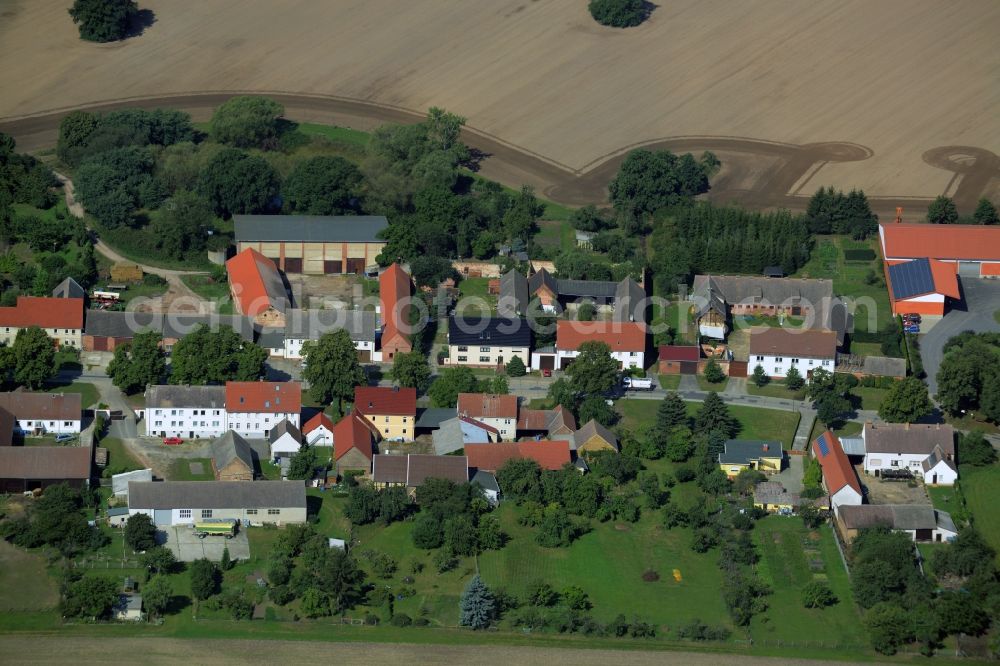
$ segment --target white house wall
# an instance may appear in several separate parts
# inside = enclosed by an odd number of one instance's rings
[[[21,433],[28,434],[32,433],[36,430],[52,434],[77,434],[81,432],[81,420],[18,419],[16,427]]]
[[[786,377],[789,368],[796,367],[803,378],[807,377],[810,371],[820,368],[833,372],[835,365],[834,359],[830,358],[824,359],[769,355],[756,355],[750,357],[748,371],[752,373],[757,365],[762,366],[769,377]]]
[[[528,347],[519,347],[488,345],[449,345],[448,363],[452,365],[471,366],[491,366],[504,365],[515,356],[519,356],[526,367],[531,365],[531,355]]]

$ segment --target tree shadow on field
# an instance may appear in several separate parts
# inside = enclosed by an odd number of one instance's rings
[[[471,172],[475,173],[479,171],[482,162],[493,154],[481,150],[477,148],[469,147],[468,149],[469,157],[459,165],[466,168]]]
[[[156,21],[155,13],[151,10],[147,9],[140,9],[136,14],[129,22],[125,38],[126,39],[142,35],[146,29],[152,26]]]

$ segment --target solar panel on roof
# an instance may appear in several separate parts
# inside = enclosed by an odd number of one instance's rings
[[[829,447],[826,435],[824,435],[817,440],[819,448],[821,453],[824,457],[829,455]]]
[[[934,292],[934,282],[929,260],[925,258],[889,266],[889,274],[894,298],[903,299]]]

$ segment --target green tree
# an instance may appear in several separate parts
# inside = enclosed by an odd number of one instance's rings
[[[505,543],[507,538],[501,527],[499,519],[494,516],[484,516],[479,519],[479,523],[477,527],[477,540],[479,548],[481,551],[502,549]]]
[[[879,653],[887,655],[895,654],[899,646],[909,642],[913,638],[910,620],[907,611],[896,604],[887,602],[878,604],[869,610],[865,615],[865,621],[873,648]]]
[[[550,384],[547,393],[548,400],[554,405],[559,405],[571,411],[575,411],[579,399],[579,395],[571,382],[565,378],[559,378]]]
[[[221,580],[221,575],[217,566],[212,562],[206,559],[198,559],[191,563],[190,568],[190,581],[192,596],[199,601],[203,601],[218,593]]]
[[[957,455],[959,463],[976,466],[987,466],[997,461],[997,452],[981,431],[977,430],[958,434],[958,442]]]
[[[581,402],[579,409],[579,422],[584,425],[593,419],[602,425],[609,427],[614,424],[617,419],[617,414],[613,408],[607,404],[606,400],[598,395],[590,395]]]
[[[450,260],[439,256],[421,256],[413,258],[410,264],[410,268],[415,284],[419,287],[430,287],[435,288],[445,280],[456,277],[456,272]]]
[[[658,407],[656,418],[656,429],[664,433],[677,426],[687,425],[688,421],[687,410],[685,404],[676,391],[670,391],[665,396]]]
[[[342,328],[323,335],[318,341],[307,341],[303,347],[303,355],[307,364],[302,373],[304,379],[310,384],[310,391],[313,399],[322,404],[335,403],[339,405],[344,401],[353,399],[355,387],[366,384],[366,373],[358,361],[356,348],[348,332]]]
[[[308,480],[313,478],[315,468],[318,466],[318,453],[316,447],[307,444],[303,444],[290,460],[287,478],[291,480]]]
[[[593,18],[600,24],[611,27],[625,28],[640,25],[647,17],[649,12],[645,0],[590,0],[588,8]]]
[[[165,355],[161,347],[162,336],[154,331],[145,331],[135,334],[132,340],[116,346],[112,361],[108,364],[106,372],[113,384],[125,393],[129,395],[144,391],[149,385],[158,384],[166,372]]]
[[[700,164],[689,153],[679,157],[668,151],[652,151],[640,149],[629,153],[623,161],[618,173],[609,184],[610,200],[618,214],[637,217],[686,200],[709,189],[706,164]]]
[[[598,232],[612,226],[612,222],[608,220],[604,211],[600,211],[593,205],[589,205],[574,210],[570,218],[570,222],[574,229],[591,232]]]
[[[770,379],[766,371],[760,364],[755,366],[752,377],[755,385],[759,387],[762,387],[769,383]]]
[[[227,218],[234,214],[249,213],[261,213],[271,207],[278,193],[280,183],[278,175],[265,159],[261,157],[247,154],[236,148],[221,150],[207,164],[199,177],[197,191],[208,200],[216,214]]]
[[[509,377],[521,377],[527,375],[527,369],[523,361],[520,356],[514,355],[506,365],[506,372]]]
[[[611,355],[611,351],[607,344],[599,341],[586,341],[579,346],[577,356],[567,370],[567,374],[570,376],[574,390],[581,395],[603,394],[616,386],[619,380],[619,364]]]
[[[810,457],[805,467],[803,475],[803,485],[807,488],[819,488],[822,480],[822,468],[819,462],[816,458]]]
[[[665,453],[668,459],[673,462],[683,462],[689,459],[695,451],[695,444],[692,432],[686,425],[679,425],[673,427],[668,431],[666,436]]]
[[[728,438],[734,437],[739,431],[741,427],[739,422],[729,411],[727,406],[722,400],[717,393],[713,391],[708,394],[695,418],[695,432],[706,435],[715,432],[721,433]]]
[[[441,518],[433,513],[421,511],[417,516],[411,534],[414,545],[418,548],[429,550],[440,547],[444,542],[444,537]]]
[[[929,397],[927,386],[920,380],[914,377],[908,377],[900,381],[895,382],[888,390],[879,408],[879,416],[884,420],[891,423],[912,423],[931,413],[934,407]]]
[[[218,142],[241,148],[273,148],[277,146],[279,119],[284,113],[284,106],[266,97],[252,96],[235,96],[216,108],[211,120],[211,135]]]
[[[74,166],[79,163],[79,156],[82,149],[87,145],[90,138],[97,128],[99,123],[97,118],[94,114],[83,111],[72,111],[61,120],[57,142],[56,154],[60,160]]]
[[[491,625],[496,613],[496,606],[495,597],[478,575],[474,575],[464,589],[460,602],[460,625],[477,630],[486,629]]]
[[[62,603],[62,612],[63,616],[90,618],[96,620],[108,617],[119,599],[118,587],[114,580],[104,577],[86,576],[67,585]]]
[[[78,25],[81,38],[88,41],[99,42],[109,42],[124,39],[128,34],[130,22],[137,17],[139,12],[137,4],[132,0],[75,0],[72,7],[68,11],[74,23]]]
[[[927,215],[928,222],[935,224],[954,224],[958,222],[959,217],[957,209],[953,200],[943,195],[940,195],[929,205]]]
[[[145,514],[139,513],[130,516],[126,522],[124,529],[124,539],[126,544],[134,551],[145,551],[153,548],[156,544],[156,528],[149,516]]]
[[[796,391],[800,389],[804,386],[805,382],[800,372],[794,367],[788,368],[784,381],[787,388],[792,391]]]
[[[998,216],[997,208],[989,199],[981,198],[978,202],[975,210],[973,214],[973,219],[977,224],[986,225],[993,225],[1000,224],[1000,216]]]
[[[14,360],[13,377],[15,383],[33,390],[40,389],[46,380],[53,376],[57,370],[56,363],[56,354],[53,341],[42,329],[36,326],[19,329],[11,349]]]
[[[172,552],[167,548],[163,546],[154,546],[149,548],[141,555],[140,560],[142,566],[154,575],[171,573],[178,562]]]
[[[404,387],[416,388],[418,392],[423,392],[427,387],[431,377],[431,370],[426,357],[418,351],[407,353],[400,353],[395,355],[390,373],[391,380]]]
[[[577,310],[577,320],[583,322],[589,322],[594,320],[596,309],[593,303],[586,302],[581,304],[580,304]]]
[[[150,229],[161,250],[166,256],[176,259],[182,259],[191,253],[203,251],[206,247],[207,233],[213,226],[213,215],[211,207],[205,198],[195,193],[181,190],[177,192],[161,205],[159,214],[152,219]]]
[[[168,578],[162,575],[155,575],[142,588],[143,605],[151,619],[161,617],[168,609],[172,600],[172,586]]]
[[[811,581],[804,586],[802,590],[802,602],[804,607],[809,608],[822,608],[833,605],[837,602],[837,598],[830,588],[829,585],[821,581]]]
[[[568,547],[576,537],[577,531],[562,507],[557,504],[551,504],[544,509],[544,513],[535,536],[536,543],[547,548]]]
[[[267,351],[256,344],[245,340],[230,327],[222,326],[213,331],[206,326],[200,325],[177,342],[171,352],[170,383],[188,385],[222,384],[228,381],[252,381],[263,378]]]
[[[705,366],[703,373],[704,376],[707,381],[713,384],[724,382],[726,377],[719,364],[713,359],[709,359]]]
[[[434,407],[452,407],[456,406],[459,393],[476,392],[478,388],[478,380],[470,368],[462,366],[443,369],[430,386],[428,393]]]
[[[358,212],[360,208],[359,201],[363,179],[362,174],[354,164],[339,156],[316,156],[298,162],[284,183],[282,189],[287,208],[291,211],[311,215],[346,215]]]

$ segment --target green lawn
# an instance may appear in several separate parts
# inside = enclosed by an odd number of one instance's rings
[[[738,437],[745,439],[780,440],[787,448],[791,446],[800,417],[798,412],[751,407],[739,405],[729,405],[729,411],[740,423],[742,427]],[[622,416],[621,426],[636,432],[641,426],[655,423],[656,411],[660,403],[656,400],[624,399],[616,402],[616,408]],[[693,417],[701,406],[699,402],[687,402],[688,413]]]
[[[702,374],[698,374],[696,377],[698,385],[700,390],[708,392],[714,391],[720,393],[725,389],[728,384],[729,379],[727,376],[723,381],[716,383],[709,382]]]
[[[806,530],[798,517],[769,516],[756,523],[753,534],[761,555],[758,573],[771,587],[774,593],[767,598],[769,607],[766,613],[755,617],[751,625],[751,633],[756,640],[813,641],[827,645],[831,643],[861,647],[867,642],[862,623],[855,609],[849,579],[834,542],[833,530],[828,524],[814,531]],[[826,581],[839,600],[837,604],[824,609],[807,609],[802,606],[801,589],[806,583],[816,579]]]
[[[231,302],[229,287],[226,281],[216,281],[209,275],[184,275],[181,279],[188,288],[204,299],[212,301],[227,302]]]
[[[960,483],[967,507],[971,514],[975,527],[1000,556],[1000,502],[996,502],[996,492],[1000,485],[1000,463],[986,467],[960,466]]]
[[[5,615],[13,611],[37,611],[55,608],[59,601],[58,588],[55,581],[47,574],[45,558],[39,553],[27,551],[12,545],[4,540],[0,540],[0,609]]]
[[[697,338],[697,330],[693,319],[692,306],[690,302],[673,301],[664,309],[653,314],[653,324],[666,323],[674,332],[674,345],[694,344]]]
[[[788,389],[783,382],[773,380],[762,387],[758,387],[751,379],[747,384],[747,391],[750,395],[763,396],[795,400],[803,400],[807,391],[804,387],[795,391]]]
[[[170,471],[169,480],[174,481],[209,481],[214,480],[214,476],[212,463],[212,459],[208,458],[184,458],[173,462]],[[191,463],[200,463],[202,467],[201,473],[193,473],[191,470]]]
[[[860,408],[864,410],[878,410],[889,389],[883,389],[871,387],[865,387],[859,386],[854,388],[851,392],[860,398]]]
[[[677,374],[658,374],[657,377],[658,385],[667,390],[676,390],[679,386],[681,378],[681,375]]]
[[[48,393],[78,393],[81,397],[81,404],[84,409],[91,407],[97,404],[100,398],[99,391],[93,384],[86,382],[73,382],[68,384],[58,383],[53,383],[46,385],[44,391]]]
[[[928,486],[924,486],[930,496],[933,504],[936,509],[947,512],[955,517],[962,511],[958,490],[956,488],[947,486]]]
[[[120,439],[113,437],[105,437],[96,445],[108,449],[109,458],[108,463],[106,468],[111,469],[112,468],[120,472],[137,470],[145,468],[128,450]]]
[[[299,123],[297,128],[299,132],[308,135],[321,136],[335,142],[346,144],[354,148],[361,150],[365,149],[370,139],[370,133],[343,127],[310,123]]]
[[[883,356],[880,343],[870,342],[857,342],[852,340],[850,343],[850,353],[863,356]]]
[[[574,248],[576,244],[575,233],[571,225],[567,222],[554,219],[545,219],[538,223],[539,230],[534,239],[537,244],[542,247],[548,248],[556,252],[570,250]]]
[[[488,293],[489,278],[465,278],[458,285],[460,297],[455,310],[469,316],[476,314],[488,316],[495,311],[498,297]]]
[[[346,502],[346,497],[336,495],[330,491],[323,491],[311,487],[307,492],[310,516],[318,516],[315,525],[318,532],[325,536],[346,539],[350,538],[350,523],[343,513],[343,508]]]
[[[486,553],[480,557],[480,573],[487,584],[505,588],[522,597],[528,585],[537,580],[546,581],[558,590],[569,585],[580,585],[588,594],[593,604],[592,616],[601,621],[609,621],[621,612],[628,617],[634,615],[658,625],[673,626],[696,617],[713,624],[730,624],[721,595],[720,577],[715,554],[697,554],[690,549],[690,532],[686,529],[662,530],[656,514],[644,516],[636,524],[626,524],[619,530],[613,522],[594,524],[594,529],[564,549],[545,549],[534,543],[533,535],[536,529],[523,527],[516,523],[517,508],[505,503],[499,510],[503,527],[513,538],[503,550]],[[641,576],[649,568],[660,574],[660,581],[646,583]],[[676,581],[671,573],[679,569],[681,581]]]

